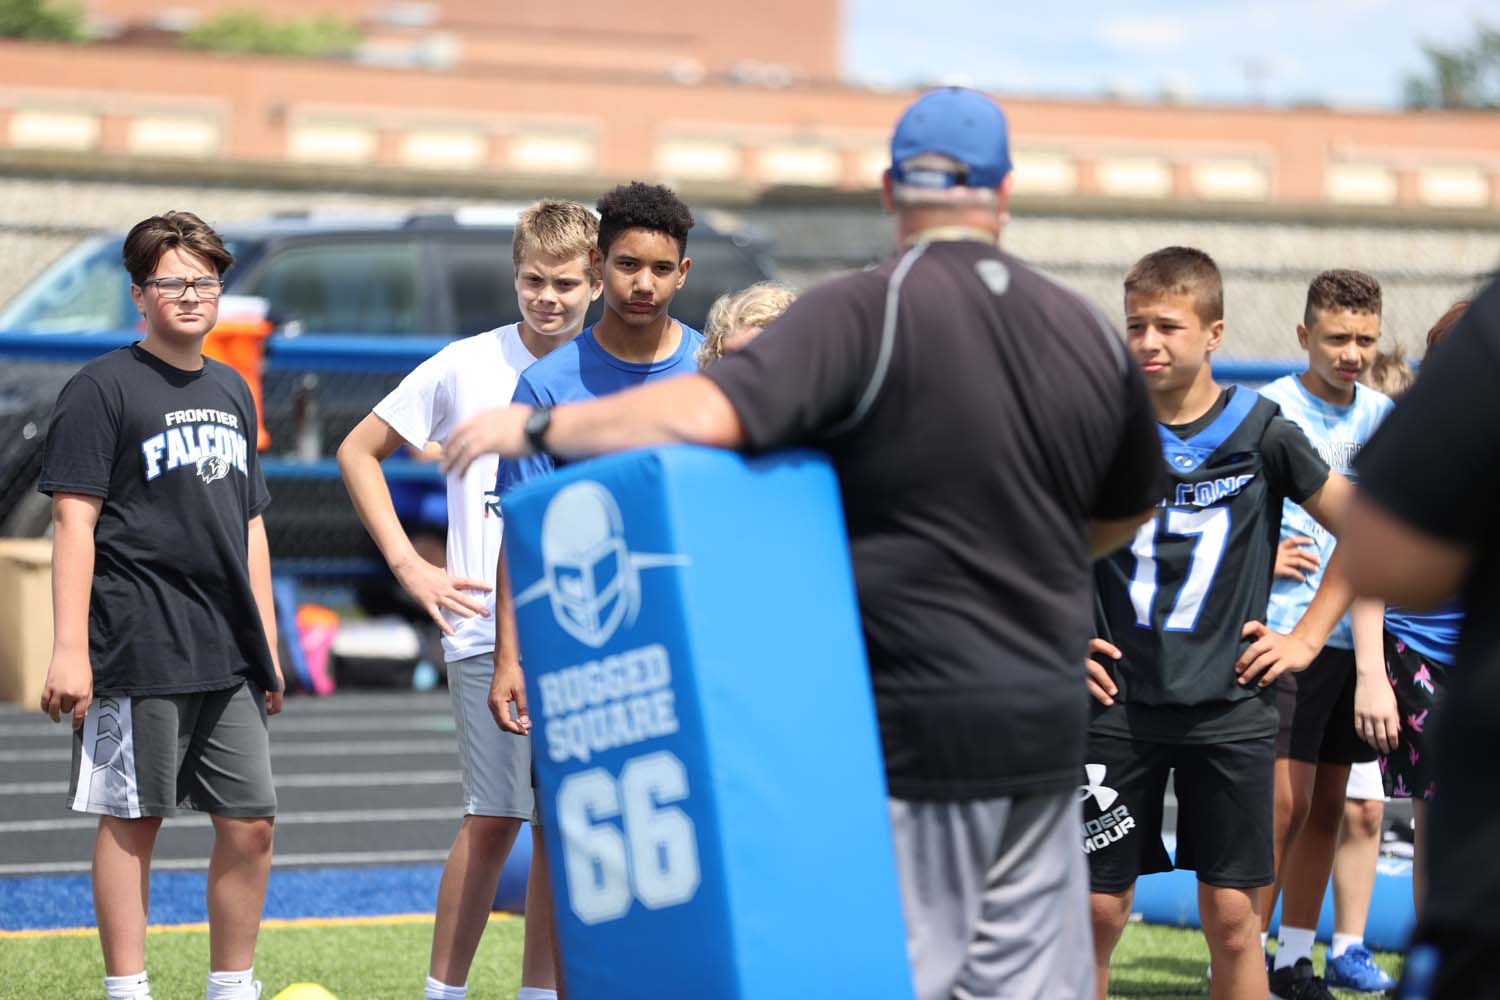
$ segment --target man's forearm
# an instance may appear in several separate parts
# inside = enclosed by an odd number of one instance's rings
[[[727,448],[736,447],[743,443],[743,431],[733,407],[716,385],[700,375],[681,376],[595,400],[558,407],[545,439],[550,453],[570,460],[660,444],[696,444]]]

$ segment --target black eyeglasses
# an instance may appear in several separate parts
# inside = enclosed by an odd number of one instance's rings
[[[221,279],[205,277],[189,281],[174,277],[150,279],[141,282],[142,287],[155,285],[163,298],[171,300],[181,299],[189,285],[193,287],[199,299],[216,299],[220,294],[223,283]]]

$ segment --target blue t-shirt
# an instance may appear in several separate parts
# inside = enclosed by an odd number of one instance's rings
[[[1448,667],[1453,664],[1464,619],[1462,608],[1456,602],[1428,612],[1415,612],[1392,606],[1387,608],[1385,622],[1387,631],[1423,656]]]
[[[682,333],[681,341],[674,353],[665,359],[648,363],[635,363],[624,361],[610,354],[599,345],[590,326],[576,338],[531,365],[520,376],[512,402],[533,406],[553,406],[595,399],[647,383],[697,371],[696,353],[703,340],[702,333],[680,322]],[[496,492],[502,496],[515,486],[554,470],[558,463],[550,456],[534,455],[518,459],[502,460],[498,468]]]
[[[1351,406],[1333,405],[1310,394],[1297,375],[1287,375],[1262,388],[1259,392],[1279,405],[1284,416],[1299,426],[1332,469],[1353,480],[1355,457],[1394,405],[1384,394],[1357,384]],[[1267,612],[1267,624],[1277,632],[1289,633],[1300,620],[1322,580],[1323,569],[1333,554],[1335,539],[1301,507],[1287,499],[1283,507],[1281,537],[1304,536],[1314,539],[1314,549],[1322,562],[1317,570],[1308,574],[1305,581],[1275,578]],[[1353,649],[1351,620],[1346,614],[1331,634],[1326,645],[1338,648]]]

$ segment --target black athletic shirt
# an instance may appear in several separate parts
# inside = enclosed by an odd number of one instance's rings
[[[1429,879],[1425,919],[1433,927],[1475,928],[1500,936],[1500,786],[1494,777],[1500,762],[1500,567],[1500,347],[1500,283],[1492,283],[1473,303],[1440,349],[1422,367],[1419,379],[1363,450],[1357,462],[1361,493],[1417,530],[1469,549],[1473,561],[1461,597],[1468,611],[1437,718],[1429,719],[1438,792],[1430,806]]]
[[[880,266],[812,288],[744,352],[725,357],[706,371],[736,408],[751,451],[805,444],[828,451],[839,475],[891,794],[899,798],[960,800],[1075,787],[1081,768],[1087,715],[1082,663],[1090,623],[1087,520],[1124,517],[1147,509],[1159,496],[1160,451],[1144,384],[1114,331],[1085,302],[1008,255],[976,241],[919,245]],[[887,303],[895,320],[886,336]]]
[[[276,689],[274,667],[249,579],[247,560],[248,522],[271,502],[254,449],[255,409],[247,384],[231,367],[209,358],[198,372],[181,371],[133,344],[87,363],[63,388],[52,415],[39,489],[46,494],[73,493],[103,498],[95,532],[95,560],[88,629],[95,694],[141,695],[191,692],[233,687],[248,678],[266,689]]]
[[[1096,633],[1116,645],[1124,656],[1110,665],[1119,690],[1113,707],[1094,704],[1093,732],[1147,741],[1205,743],[1250,738],[1275,733],[1278,722],[1273,689],[1240,686],[1232,666],[1249,643],[1240,636],[1245,622],[1265,619],[1285,497],[1299,503],[1323,487],[1330,470],[1300,429],[1280,415],[1278,405],[1248,389],[1236,387],[1223,391],[1206,415],[1186,425],[1162,426],[1161,434],[1171,489],[1156,517],[1138,532],[1132,544],[1096,564]]]

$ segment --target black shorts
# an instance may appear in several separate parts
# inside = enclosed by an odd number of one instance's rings
[[[1399,742],[1394,753],[1381,759],[1386,793],[1389,797],[1432,799],[1436,790],[1429,747],[1431,742],[1425,730],[1430,721],[1446,683],[1447,668],[1439,662],[1423,655],[1388,632],[1385,636],[1385,658],[1388,678],[1393,686],[1401,722]]]
[[[1352,650],[1326,647],[1303,672],[1282,674],[1275,683],[1280,725],[1276,740],[1276,756],[1314,764],[1320,763],[1349,764],[1375,760],[1379,753],[1361,739],[1355,729],[1354,705],[1356,684],[1355,657]]]
[[[1129,889],[1140,875],[1173,870],[1174,864],[1162,840],[1165,785],[1171,771],[1178,805],[1175,867],[1195,871],[1200,882],[1228,888],[1252,888],[1270,885],[1274,876],[1272,831],[1274,792],[1275,749],[1273,736],[1213,744],[1162,744],[1090,734],[1084,783],[1080,789],[1084,817],[1083,846],[1090,862],[1091,890],[1114,894]]]

